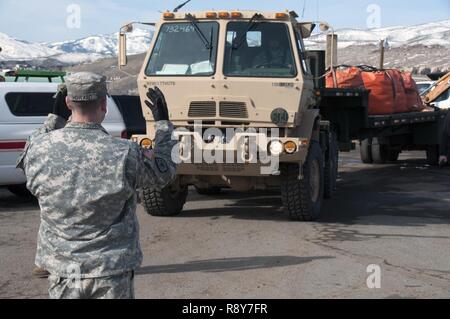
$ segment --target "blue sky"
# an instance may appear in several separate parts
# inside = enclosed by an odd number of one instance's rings
[[[173,8],[183,0],[167,0],[163,1],[147,0],[18,0],[0,0],[0,32],[21,39],[38,42],[56,41],[80,38],[93,34],[111,33],[117,31],[120,25],[126,22],[138,20],[153,21],[158,19],[161,11]],[[349,27],[366,28],[369,15],[367,11],[369,5],[374,4],[380,6],[381,27],[401,25],[411,25],[448,19],[450,18],[450,0],[444,0],[333,0],[205,0],[194,0],[184,8],[190,10],[223,9],[294,10],[302,16],[304,20],[315,20],[320,19],[328,21],[336,28]],[[71,4],[77,4],[81,10],[81,24],[79,28],[68,28],[66,21],[68,17],[67,8]]]

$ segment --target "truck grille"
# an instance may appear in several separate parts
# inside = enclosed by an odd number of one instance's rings
[[[248,111],[246,105],[246,103],[242,102],[220,102],[220,115],[221,117],[230,118],[248,118]]]
[[[216,107],[216,102],[212,101],[198,101],[196,102],[191,102],[188,115],[190,117],[216,117],[217,112]]]

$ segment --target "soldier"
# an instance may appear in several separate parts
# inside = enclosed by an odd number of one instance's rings
[[[256,56],[253,62],[253,67],[263,67],[267,68],[280,67],[292,67],[292,63],[290,55],[289,47],[281,44],[280,40],[274,37],[274,38],[270,40],[268,48]]]
[[[31,136],[23,154],[18,161],[18,167],[23,169],[27,177],[27,188],[38,198],[41,210],[41,221],[37,245],[36,266],[49,271],[49,294],[51,299],[118,298],[134,298],[134,270],[141,265],[142,257],[139,240],[139,227],[136,214],[137,198],[136,190],[147,185],[157,188],[163,188],[174,180],[176,167],[170,155],[175,142],[172,138],[173,127],[169,120],[167,106],[162,92],[157,88],[149,90],[147,104],[155,117],[157,131],[153,150],[144,150],[130,141],[111,137],[101,125],[107,111],[107,90],[105,77],[86,72],[68,76],[66,81],[67,91],[66,103],[72,113],[70,122],[66,122],[70,113],[65,108],[64,103],[56,103],[54,114],[50,114],[44,125]]]
[[[444,128],[441,140],[440,147],[440,155],[439,162],[440,166],[444,166],[450,163],[448,158],[450,155],[450,111],[448,111],[446,116]]]

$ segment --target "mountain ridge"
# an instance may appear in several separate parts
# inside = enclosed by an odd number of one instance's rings
[[[53,67],[58,65],[62,67],[94,62],[106,58],[115,57],[118,49],[118,33],[94,35],[74,40],[62,41],[47,43],[33,43],[11,37],[0,32],[0,46],[3,50],[0,54],[0,62],[14,61],[18,63],[23,62],[32,62],[31,65],[44,66],[48,65]],[[374,50],[381,39],[387,39],[389,47],[396,50],[413,48],[418,46],[434,48],[444,52],[450,48],[450,19],[434,22],[404,27],[398,26],[374,29],[367,29],[347,28],[337,29],[335,33],[339,35],[339,48],[343,49],[355,47],[368,48]],[[133,55],[144,53],[147,49],[154,35],[153,30],[136,29],[128,35],[128,54]],[[308,49],[324,49],[326,34],[314,34],[304,41]],[[357,60],[364,60],[363,56]]]

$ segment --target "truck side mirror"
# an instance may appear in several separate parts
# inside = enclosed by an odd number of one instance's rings
[[[119,37],[119,50],[118,57],[119,61],[118,62],[119,64],[119,68],[121,68],[127,65],[127,38],[126,33],[122,32],[120,32]]]
[[[301,22],[303,23],[298,23],[297,26],[301,34],[302,38],[304,38],[305,39],[310,37],[316,26],[316,24],[311,22]]]

